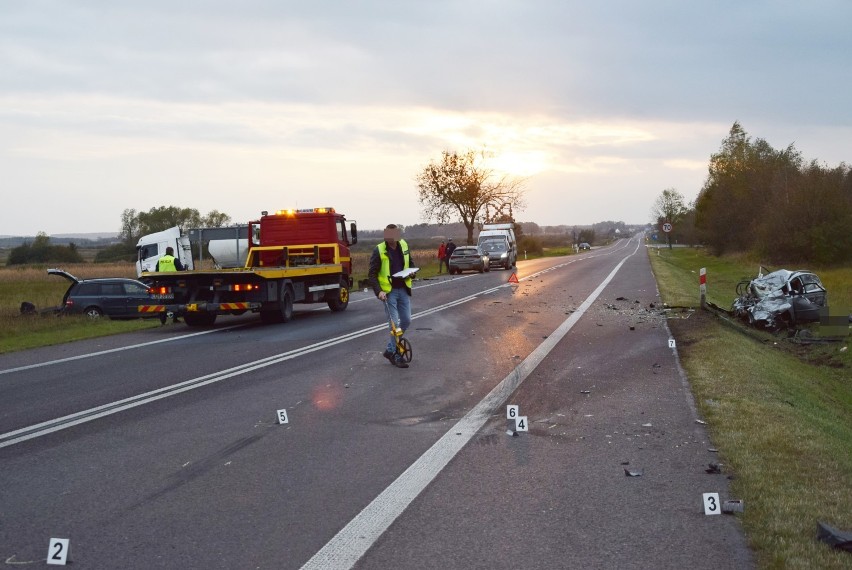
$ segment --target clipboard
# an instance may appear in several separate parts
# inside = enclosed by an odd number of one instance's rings
[[[406,269],[405,269],[394,274],[392,274],[392,277],[401,278],[407,278],[415,274],[420,269],[416,267],[411,267]]]

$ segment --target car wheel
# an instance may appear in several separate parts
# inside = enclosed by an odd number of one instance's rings
[[[102,309],[96,306],[92,306],[84,309],[84,314],[89,318],[93,320],[98,319],[104,315]]]

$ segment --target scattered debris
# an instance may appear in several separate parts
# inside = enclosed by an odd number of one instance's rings
[[[714,448],[708,448],[709,453],[710,452],[717,453],[718,451],[718,449]]]
[[[590,391],[588,390],[583,390],[579,393],[586,394],[590,394]]]
[[[822,310],[828,307],[827,292],[816,274],[802,270],[793,271],[782,269],[764,275],[762,266],[757,277],[749,281],[742,281],[736,285],[737,298],[732,305],[733,314],[759,328],[765,328],[773,331],[803,323],[819,321]]]
[[[644,423],[646,424],[642,424],[642,427],[652,427],[652,423]]]
[[[817,521],[817,539],[835,548],[849,552],[852,552],[852,532],[839,530],[823,522]]]
[[[722,503],[722,513],[729,513],[744,512],[744,500],[727,500]]]
[[[709,463],[708,466],[705,470],[706,473],[711,474],[721,474],[723,465],[722,463]]]
[[[643,475],[644,470],[642,469],[629,469],[625,468],[624,471],[626,476],[631,477],[639,477]]]
[[[695,423],[702,425],[706,425],[706,422],[703,420],[697,419],[696,418]]]

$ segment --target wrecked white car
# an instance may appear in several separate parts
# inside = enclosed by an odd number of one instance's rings
[[[800,270],[793,271],[781,269],[765,275],[761,274],[753,280],[740,282],[736,289],[738,297],[733,303],[732,310],[735,315],[758,327],[774,330],[796,326],[805,323],[820,321],[821,312],[826,311],[828,306],[828,295],[817,274]]]

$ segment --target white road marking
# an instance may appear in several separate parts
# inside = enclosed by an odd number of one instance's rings
[[[625,262],[638,251],[639,245],[638,241],[634,251],[622,259],[607,277],[572,314],[482,400],[341,530],[303,566],[302,570],[350,569],[465,445],[579,320],[612,280]]]
[[[8,369],[0,370],[0,375],[43,367],[82,359],[144,347],[201,335],[223,331],[245,325],[234,325],[217,329],[185,334],[179,336],[126,346],[69,357],[42,362]]]

